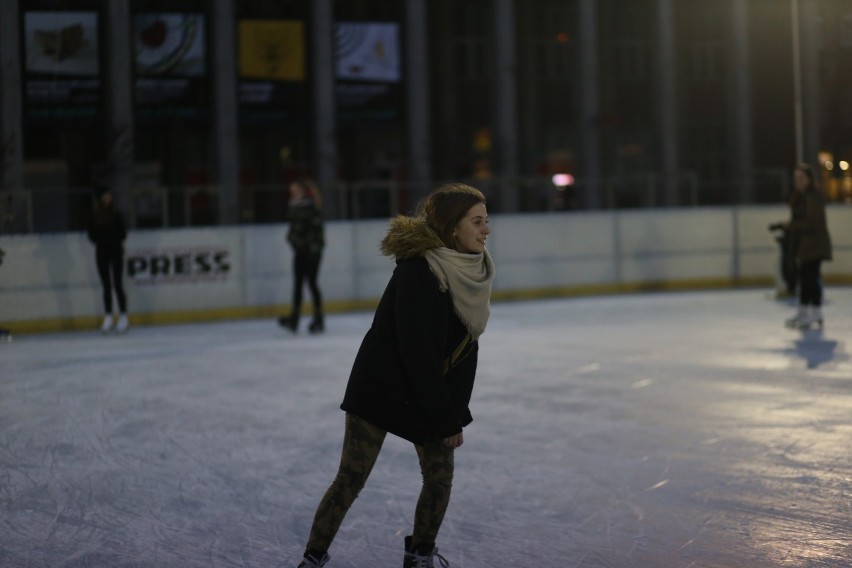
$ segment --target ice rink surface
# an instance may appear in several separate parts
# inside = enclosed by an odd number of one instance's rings
[[[852,288],[828,288],[825,331],[792,332],[781,325],[794,309],[757,290],[631,295],[494,304],[489,328],[481,339],[480,367],[471,408],[475,418],[457,455],[454,494],[437,546],[454,568],[683,567],[849,567],[852,560]],[[372,317],[371,312],[329,316],[324,336],[292,335],[266,320],[131,329],[126,336],[103,337],[93,331],[20,337],[0,345],[0,567],[296,567],[316,505],[337,467],[345,415],[338,409],[353,358]],[[414,448],[391,435],[367,485],[350,512],[332,548],[329,567],[387,568],[401,566],[403,536],[409,533],[420,480]]]

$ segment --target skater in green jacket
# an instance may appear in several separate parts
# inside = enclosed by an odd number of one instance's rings
[[[325,243],[321,200],[319,190],[315,183],[307,178],[300,178],[291,183],[289,187],[290,196],[287,215],[289,223],[287,239],[293,251],[293,280],[291,313],[287,316],[278,318],[279,324],[293,332],[297,331],[300,318],[303,285],[307,283],[313,299],[313,319],[309,327],[310,333],[319,333],[324,331],[324,321],[321,291],[318,284],[318,276],[322,253]]]

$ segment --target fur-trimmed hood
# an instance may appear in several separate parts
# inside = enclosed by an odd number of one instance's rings
[[[442,291],[449,291],[452,297],[454,310],[475,341],[484,330],[489,317],[489,308],[491,285],[494,278],[494,265],[487,251],[477,254],[465,254],[446,247],[438,235],[422,218],[402,216],[397,216],[391,220],[388,232],[381,244],[381,250],[385,255],[392,256],[399,261],[421,256],[425,258]]]
[[[427,251],[446,246],[438,235],[422,218],[400,215],[391,219],[388,231],[381,243],[380,248],[384,255],[393,256],[397,261],[424,255]]]

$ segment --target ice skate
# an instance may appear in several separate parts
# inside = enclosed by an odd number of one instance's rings
[[[823,318],[820,307],[816,306],[808,306],[804,316],[797,321],[796,326],[799,329],[808,329],[815,328],[822,329],[823,325]]]
[[[117,333],[125,333],[129,328],[129,322],[128,318],[126,314],[121,314],[116,325],[115,329]]]
[[[103,334],[108,334],[112,331],[113,325],[113,319],[112,315],[106,315],[103,320],[102,324],[99,331]]]
[[[403,568],[449,568],[449,562],[442,556],[438,554],[438,548],[433,545],[421,545],[415,548],[411,544],[412,536],[405,536],[405,550]],[[438,564],[435,563],[437,559]]]
[[[306,553],[303,558],[302,562],[298,566],[297,568],[320,568],[328,562],[330,558],[328,554],[317,555],[313,553]]]
[[[791,318],[785,320],[785,326],[794,329],[800,327],[800,322],[806,318],[807,312],[807,306],[800,306],[797,311],[795,315]]]
[[[324,332],[324,318],[322,314],[319,314],[314,316],[313,320],[310,325],[309,328],[310,333],[315,334]]]
[[[288,329],[293,333],[297,333],[298,329],[298,317],[291,316],[287,317],[283,316],[278,318],[278,322],[281,327]]]

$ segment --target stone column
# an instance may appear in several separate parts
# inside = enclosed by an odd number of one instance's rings
[[[313,0],[311,4],[313,21],[312,45],[313,51],[313,66],[314,132],[315,137],[314,174],[323,194],[324,206],[328,215],[335,216],[338,206],[338,196],[334,185],[336,181],[338,156],[337,147],[334,55],[333,0]]]
[[[732,24],[731,29],[732,46],[730,52],[733,84],[731,90],[733,117],[733,124],[731,140],[731,173],[735,180],[735,186],[738,192],[738,202],[749,203],[753,200],[753,126],[751,109],[752,101],[750,66],[748,64],[750,53],[748,30],[748,0],[732,0],[731,13]]]
[[[601,208],[602,176],[600,122],[600,104],[598,38],[598,0],[581,0],[579,7],[579,22],[578,27],[579,45],[580,93],[580,106],[579,125],[581,165],[580,175],[582,179],[583,207],[589,209]]]
[[[219,223],[224,224],[237,224],[240,218],[239,203],[239,132],[237,92],[238,93],[234,10],[232,0],[215,0],[212,5],[212,46],[213,138],[212,154],[214,158],[211,168],[215,168],[214,177],[217,181],[219,192]]]
[[[676,68],[674,26],[673,0],[657,0],[657,34],[658,38],[657,53],[658,85],[658,111],[660,150],[660,166],[662,178],[662,201],[664,205],[673,206],[678,204],[678,177],[679,158],[677,149],[678,139],[676,79]]]
[[[817,164],[820,142],[819,136],[820,132],[821,111],[819,102],[820,96],[818,22],[818,11],[817,2],[813,0],[803,0],[798,2],[801,44],[801,93],[802,115],[802,141],[803,161],[813,166]]]
[[[495,26],[496,76],[494,98],[496,106],[496,120],[497,166],[496,170],[501,179],[499,201],[501,211],[512,212],[519,210],[518,155],[517,98],[516,45],[514,29],[513,0],[495,0]]]
[[[106,42],[102,49],[108,70],[100,76],[105,77],[107,154],[109,166],[109,180],[104,180],[111,188],[117,205],[125,211],[129,210],[133,180],[133,167],[135,159],[135,129],[133,109],[132,38],[131,29],[130,4],[129,0],[112,0],[106,3],[106,21],[104,25],[106,34]]]
[[[18,0],[0,0],[0,67],[0,189],[15,189],[23,187],[23,128],[22,81]]]
[[[428,183],[432,181],[432,167],[430,126],[431,122],[430,114],[428,49],[425,0],[407,0],[406,20],[407,40],[407,67],[408,135],[409,149],[408,153],[410,190],[409,200],[411,207],[428,192]]]

